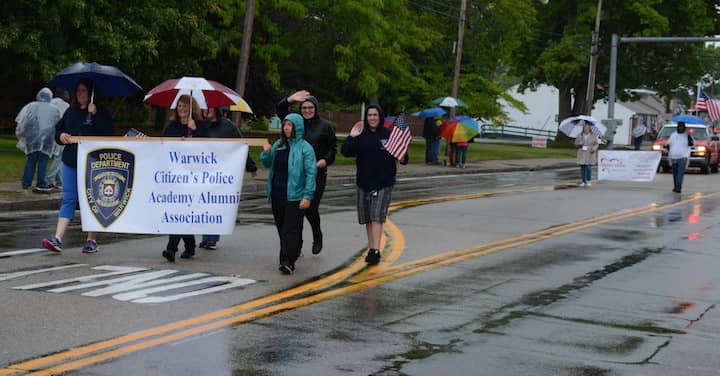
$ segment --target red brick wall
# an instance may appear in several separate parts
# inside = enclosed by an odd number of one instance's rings
[[[341,133],[349,133],[351,128],[356,122],[361,120],[359,113],[351,113],[329,112],[321,112],[320,116],[336,124],[337,125],[336,132]],[[411,130],[412,136],[421,136],[423,128],[423,119],[413,116],[408,116],[408,120]]]

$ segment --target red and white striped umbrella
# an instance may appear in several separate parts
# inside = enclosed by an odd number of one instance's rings
[[[148,92],[144,99],[144,102],[170,108],[176,108],[178,99],[183,95],[191,95],[197,102],[200,108],[205,109],[209,107],[218,107],[234,105],[242,100],[241,96],[233,90],[217,82],[200,77],[183,77],[179,79],[172,79],[165,81]]]

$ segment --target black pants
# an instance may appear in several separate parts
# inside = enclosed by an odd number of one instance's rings
[[[294,201],[290,202],[286,201],[280,202],[273,200],[272,205],[272,209],[273,215],[280,240],[281,248],[279,258],[280,264],[294,265],[300,253],[302,224],[304,211],[299,208],[299,201]]]
[[[311,225],[314,241],[318,241],[322,234],[320,224],[319,205],[325,190],[327,177],[327,169],[317,169],[316,188],[314,195],[309,208],[305,210],[305,216],[310,224]],[[300,246],[302,246],[302,237],[303,223],[301,220],[300,227]]]
[[[177,252],[179,243],[181,239],[184,241],[185,251],[195,251],[196,245],[194,235],[169,235],[169,240],[166,249],[172,252]]]

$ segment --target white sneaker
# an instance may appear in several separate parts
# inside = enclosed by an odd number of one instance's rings
[[[590,183],[589,181],[585,183],[586,188],[587,187],[591,186],[591,181]]]

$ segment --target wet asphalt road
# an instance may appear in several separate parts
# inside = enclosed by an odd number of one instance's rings
[[[682,196],[671,194],[669,175],[660,175],[653,184],[601,182],[588,189],[555,189],[575,179],[576,170],[570,170],[405,180],[396,187],[394,202],[477,193],[457,200],[431,202],[395,210],[390,218],[399,231],[390,231],[383,258],[400,248],[392,262],[369,271],[364,269],[332,286],[278,298],[281,305],[272,302],[261,306],[271,311],[236,320],[156,345],[70,369],[70,375],[335,375],[339,374],[410,375],[456,374],[461,375],[717,375],[720,365],[716,352],[720,339],[720,316],[715,305],[720,292],[717,243],[720,219],[717,175],[689,175]],[[10,290],[19,284],[38,281],[0,282],[0,293],[9,301],[57,304],[56,315],[80,315],[77,326],[54,327],[40,316],[18,317],[19,309],[6,308],[0,338],[2,345],[0,367],[72,346],[48,348],[36,344],[38,325],[74,338],[75,346],[121,335],[110,330],[82,331],[82,327],[123,326],[123,334],[253,300],[222,293],[174,303],[168,307],[127,307],[130,303],[102,305],[109,302],[45,292]],[[354,199],[351,187],[334,187],[326,193],[324,219],[341,234],[356,234],[339,244],[351,249],[346,258],[351,260],[363,246],[364,234],[352,222]],[[54,224],[54,216],[44,220],[38,213],[21,213],[2,224],[2,244],[18,244],[6,250],[18,249]],[[248,200],[240,206],[244,216],[238,231],[258,233],[271,224],[267,206],[262,200]],[[7,258],[0,273],[76,260],[77,255],[56,257],[28,256]],[[307,271],[285,287],[301,286],[312,279],[313,264],[326,260],[305,255],[298,268]],[[149,240],[121,241],[123,237],[102,239],[103,244],[114,243],[130,249]],[[284,289],[273,274],[266,282],[267,294]],[[218,265],[199,263],[195,263],[219,274],[229,274]],[[71,302],[81,302],[87,311],[72,309]],[[7,336],[8,326],[14,326],[15,337]],[[104,320],[82,317],[100,314]],[[10,352],[5,345],[22,349]]]

